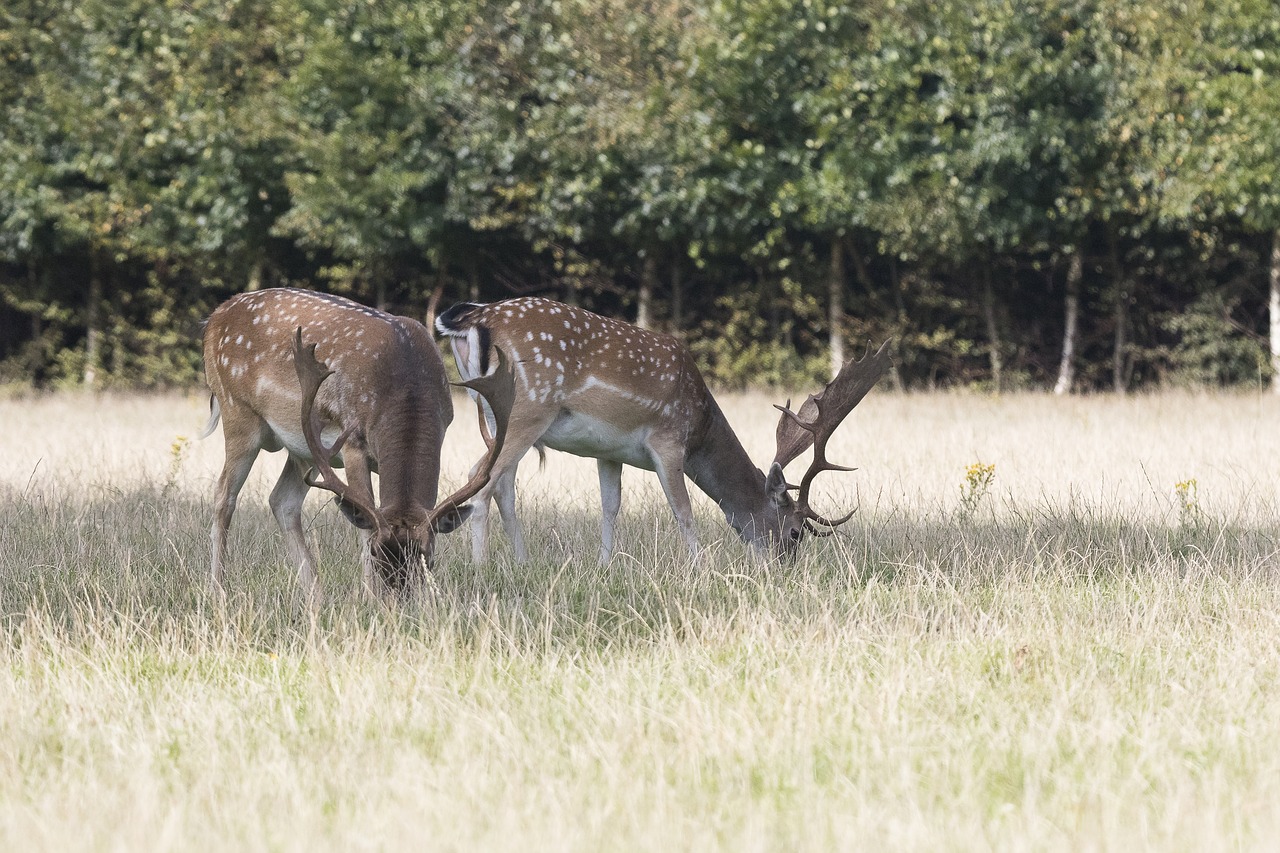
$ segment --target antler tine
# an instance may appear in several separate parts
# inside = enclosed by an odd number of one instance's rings
[[[790,409],[790,399],[785,406],[773,405],[782,413],[775,434],[777,449],[774,462],[784,467],[813,443],[817,408],[816,400],[819,395],[810,395],[797,413]]]
[[[484,398],[493,413],[495,422],[495,432],[483,462],[465,485],[442,501],[430,512],[424,525],[433,526],[437,520],[450,512],[455,511],[479,492],[487,483],[497,458],[504,444],[515,396],[514,373],[503,350],[495,345],[497,360],[496,368],[489,374],[454,384],[474,390]]]
[[[826,446],[830,431],[820,435],[814,445],[813,461],[801,480],[797,497],[797,504],[807,519],[832,528],[842,524],[852,516],[852,512],[835,521],[828,520],[814,512],[808,502],[810,489],[817,475],[825,471],[851,472],[857,469],[829,462],[826,458]]]
[[[838,527],[848,521],[855,514],[856,509],[851,511],[840,517],[832,520],[818,514],[810,509],[807,513],[806,517],[806,521],[811,531],[818,535],[824,535],[817,532],[815,525],[821,525],[828,528],[833,532],[834,528]]]
[[[859,360],[847,362],[836,377],[819,393],[808,398],[798,414],[784,408],[778,427],[778,451],[775,460],[784,465],[809,446],[813,445],[813,459],[801,482],[796,504],[806,519],[833,529],[849,519],[853,512],[835,520],[829,520],[813,511],[809,504],[809,491],[814,480],[821,471],[851,471],[855,469],[830,463],[826,457],[827,442],[836,429],[891,366],[888,340],[873,354],[868,354]]]
[[[804,522],[804,528],[812,535],[819,537],[828,537],[833,535],[837,532],[835,528],[849,519],[855,513],[851,512],[845,516],[833,522],[827,520],[823,518],[806,518]],[[826,525],[826,529],[821,529],[816,523]]]
[[[385,527],[385,522],[372,495],[366,489],[352,486],[343,481],[333,468],[331,461],[350,437],[355,427],[348,427],[330,447],[323,443],[319,416],[314,407],[315,399],[322,382],[335,372],[315,358],[316,343],[303,345],[301,326],[295,332],[293,344],[295,367],[302,390],[301,421],[304,435],[313,458],[313,466],[317,476],[313,477],[309,471],[305,479],[309,485],[325,489],[336,494],[339,499],[357,508],[379,529]]]

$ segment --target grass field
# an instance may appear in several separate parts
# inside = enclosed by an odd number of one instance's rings
[[[861,508],[840,537],[810,542],[798,563],[771,567],[750,560],[706,499],[697,502],[704,560],[690,564],[653,476],[627,471],[618,557],[597,567],[598,511],[594,463],[554,454],[522,468],[520,502],[534,561],[517,567],[495,522],[493,563],[470,566],[465,533],[446,538],[422,600],[392,611],[359,596],[354,533],[317,494],[305,517],[320,556],[326,603],[315,621],[299,605],[266,497],[282,459],[262,456],[233,527],[225,609],[207,593],[209,508],[222,440],[189,442],[205,420],[205,399],[66,396],[0,403],[0,849],[305,849],[696,850],[1269,848],[1280,833],[1280,401],[1258,395],[1055,399],[1041,396],[904,395],[873,392],[833,443],[831,459],[861,466],[851,475],[827,475],[815,499],[820,509]],[[723,401],[757,461],[770,459],[774,412],[762,395]],[[469,410],[460,409],[443,463],[452,487],[482,451]]]

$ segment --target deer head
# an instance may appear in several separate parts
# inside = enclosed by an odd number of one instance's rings
[[[772,541],[775,552],[783,556],[793,556],[805,532],[818,536],[829,536],[853,515],[853,511],[832,520],[816,512],[810,504],[811,488],[817,476],[824,471],[851,471],[856,469],[831,463],[826,456],[826,446],[833,432],[890,367],[889,341],[885,341],[877,351],[858,360],[847,362],[838,375],[821,391],[808,397],[797,413],[790,409],[790,401],[784,406],[774,406],[782,412],[776,430],[776,453],[766,478],[766,494],[776,515],[766,523],[768,536]],[[798,486],[788,484],[783,473],[785,466],[812,445],[813,460]],[[794,501],[787,492],[798,491]]]

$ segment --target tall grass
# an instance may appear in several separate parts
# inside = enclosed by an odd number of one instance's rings
[[[819,507],[861,506],[841,536],[810,542],[794,565],[754,562],[705,499],[697,504],[704,559],[690,564],[652,475],[627,471],[618,557],[596,566],[599,515],[593,463],[555,454],[521,472],[521,510],[534,560],[518,567],[495,523],[495,560],[471,566],[465,533],[443,539],[435,572],[417,600],[390,610],[358,594],[355,536],[342,517],[317,495],[305,517],[320,559],[326,604],[313,619],[297,600],[279,536],[264,501],[281,459],[261,457],[234,524],[225,604],[206,591],[210,494],[221,456],[220,437],[188,444],[206,415],[200,398],[55,397],[0,405],[0,848],[205,848],[696,849],[1266,847],[1280,830],[1280,602],[1275,431],[1280,403],[1264,397],[1171,395],[1125,399],[875,395],[844,426],[830,458],[862,466],[854,475],[823,475]],[[724,401],[755,459],[771,457],[770,401],[751,395]],[[443,462],[449,486],[459,483],[482,449],[462,403]],[[966,478],[976,464],[993,472],[978,493]]]

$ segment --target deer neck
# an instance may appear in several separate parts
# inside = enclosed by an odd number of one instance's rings
[[[686,456],[686,472],[695,485],[716,502],[733,528],[745,537],[755,518],[763,514],[765,507],[765,475],[752,461],[717,404],[708,392],[705,424],[700,436],[692,443]]]
[[[439,453],[445,428],[452,415],[442,417],[440,412],[415,399],[383,413],[367,435],[369,451],[377,461],[379,504],[390,517],[408,517],[431,508],[436,504],[439,472]]]
[[[401,515],[432,508],[437,501],[438,462],[419,453],[417,457],[407,456],[401,464],[392,464],[402,461],[395,458],[379,464],[379,503],[389,515]]]

